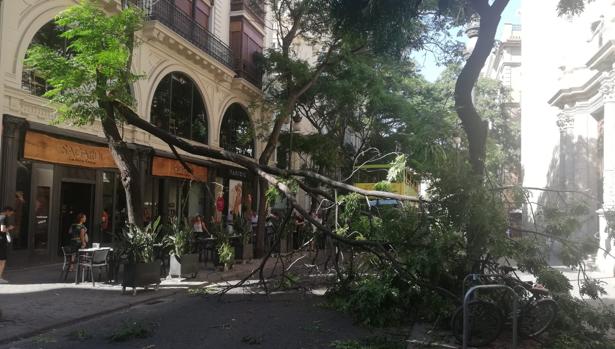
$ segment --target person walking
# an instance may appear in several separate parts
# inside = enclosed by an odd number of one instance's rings
[[[11,241],[10,231],[14,229],[14,226],[8,224],[8,218],[14,214],[14,209],[9,206],[5,206],[0,213],[0,285],[8,282],[3,278],[3,274],[6,264],[7,257],[8,251],[8,245]]]

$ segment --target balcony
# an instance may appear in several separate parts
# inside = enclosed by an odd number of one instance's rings
[[[238,58],[235,61],[235,65],[234,69],[238,76],[246,80],[258,88],[262,88],[262,80],[263,74],[256,66],[253,62],[244,59]]]
[[[265,5],[263,0],[231,0],[231,11],[247,11],[258,21],[260,25],[264,25],[265,11]]]
[[[148,0],[139,0],[135,2],[139,8],[143,9],[147,18],[151,20],[156,20],[163,24],[215,59],[231,69],[234,69],[234,62],[232,52],[230,48],[213,34],[199,24],[192,18],[176,6],[172,1],[166,0],[160,0],[156,1]]]

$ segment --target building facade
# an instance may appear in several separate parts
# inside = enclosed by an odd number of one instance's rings
[[[503,111],[513,129],[512,133],[516,134],[520,126],[522,93],[521,88],[521,62],[522,52],[521,48],[522,36],[522,27],[518,24],[504,23],[501,30],[501,36],[495,43],[493,52],[489,57],[482,72],[482,76],[491,79],[501,82],[502,86],[506,89],[507,98],[504,102]],[[505,206],[507,210],[510,228],[508,234],[512,237],[519,237],[523,235],[520,229],[522,225],[522,207],[516,202],[514,190],[505,190],[504,194]],[[499,174],[501,176],[500,181],[504,186],[518,187],[522,182],[523,172],[519,161],[504,165]],[[515,144],[516,150],[520,150],[521,144]]]
[[[59,12],[78,2],[71,0],[5,0],[0,2],[0,112],[2,119],[0,154],[0,202],[16,209],[11,253],[12,265],[54,261],[57,257],[69,226],[77,213],[82,212],[88,216],[87,226],[92,241],[109,242],[114,231],[122,227],[125,215],[124,193],[99,122],[79,127],[63,124],[52,124],[55,109],[41,96],[46,90],[46,82],[22,64],[29,45],[37,43],[61,49],[67,45],[58,36],[58,28],[51,22]],[[255,138],[254,127],[267,116],[251,105],[262,96],[260,75],[254,63],[254,54],[262,52],[265,38],[264,8],[249,0],[147,0],[131,1],[131,5],[143,8],[147,17],[144,28],[136,35],[141,44],[134,51],[133,70],[145,76],[130,87],[136,101],[135,109],[141,117],[187,140],[233,151],[255,158],[265,146]],[[193,169],[193,175],[187,173],[162,141],[134,127],[123,125],[121,131],[132,150],[132,159],[140,171],[145,207],[143,217],[146,222],[158,217],[192,217],[198,214],[205,215],[207,221],[224,219],[232,214],[256,209],[256,181],[245,170],[230,163],[181,153]],[[102,0],[101,4],[108,13],[121,10],[120,0]],[[221,212],[216,207],[216,201],[224,204]]]
[[[605,213],[615,208],[615,96],[612,92],[615,86],[615,51],[612,40],[615,40],[615,3],[611,0],[598,0],[589,4],[579,17],[558,17],[555,10],[558,1],[535,2],[524,4],[522,19],[525,31],[533,33],[524,40],[523,71],[524,76],[523,91],[525,98],[523,102],[522,156],[525,173],[525,186],[545,188],[552,191],[534,191],[532,205],[528,212],[538,212],[541,206],[556,205],[572,206],[582,204],[589,208],[588,212],[580,217],[581,225],[572,238],[580,240],[593,239],[600,246],[593,257],[596,267],[603,271],[612,272],[615,260],[603,252],[612,249],[612,243],[607,235]]]

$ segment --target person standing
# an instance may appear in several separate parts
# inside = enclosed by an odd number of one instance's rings
[[[79,213],[77,216],[76,222],[71,225],[69,232],[71,240],[71,244],[75,253],[81,248],[82,249],[87,247],[88,241],[87,229],[84,225],[87,219],[85,213]]]
[[[216,200],[216,208],[215,219],[215,223],[219,224],[222,220],[222,214],[224,210],[225,206],[225,201],[223,195],[224,195],[222,191],[220,191]]]
[[[15,227],[8,224],[8,218],[14,214],[14,209],[9,206],[5,206],[0,213],[0,285],[8,282],[3,279],[3,274],[5,267],[7,258],[8,250],[8,245],[11,241],[10,232]]]

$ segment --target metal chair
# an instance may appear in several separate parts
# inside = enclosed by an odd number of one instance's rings
[[[92,282],[93,286],[95,286],[95,282],[93,274],[93,269],[99,269],[99,280],[101,274],[100,269],[104,267],[108,276],[109,270],[109,265],[107,259],[109,253],[109,249],[102,249],[100,250],[93,251],[91,255],[87,254],[80,256],[80,266],[82,269],[82,282],[86,281],[85,280],[85,269],[89,269]]]
[[[70,252],[73,251],[65,246],[61,246],[61,250],[64,258],[62,269],[60,276],[60,279],[62,279],[62,275],[64,275],[63,279],[66,281],[69,272],[71,267],[75,264],[73,260],[76,255],[76,253],[74,252]]]
[[[203,238],[205,239],[198,239],[198,244],[199,262],[203,262],[206,265],[208,261],[214,259],[215,249],[215,239]]]

